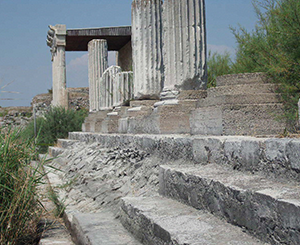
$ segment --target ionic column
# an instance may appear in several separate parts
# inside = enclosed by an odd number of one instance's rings
[[[61,106],[67,108],[68,106],[68,101],[66,87],[66,66],[65,57],[66,35],[66,25],[61,25],[60,24],[53,26],[49,26],[50,30],[48,32],[47,40],[47,44],[51,47],[52,59],[52,78],[53,82],[52,89],[53,99],[51,104],[54,106]]]
[[[100,109],[100,90],[105,88],[101,88],[100,83],[101,78],[105,70],[107,69],[108,65],[108,49],[107,42],[106,40],[94,39],[95,40],[91,40],[88,44],[89,66],[89,74],[88,72],[89,80],[89,95],[90,111],[99,111]]]
[[[205,9],[204,0],[165,0],[163,6],[163,35],[164,39],[163,46],[163,54],[165,69],[165,73],[164,90],[162,98],[175,97],[180,90],[191,90],[206,89],[207,80],[206,63],[206,38],[205,15]]]
[[[162,0],[134,0],[132,4],[132,39],[134,86],[134,95],[135,99],[158,99],[162,88],[163,76],[162,47],[162,25],[161,21],[162,9]]]

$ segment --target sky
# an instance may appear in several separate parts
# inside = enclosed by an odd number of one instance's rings
[[[52,68],[50,51],[46,44],[48,25],[66,24],[67,29],[131,25],[131,0],[0,0],[0,107],[15,106],[29,106],[32,99],[36,94],[45,93],[52,87]],[[255,27],[256,16],[250,0],[206,0],[206,12],[207,42],[209,50],[220,52],[229,51],[234,56],[236,45],[235,39],[229,28],[241,25],[250,31]],[[67,76],[67,87],[88,87],[88,59],[87,52],[66,52]],[[114,63],[114,55],[110,54],[109,59],[110,64]]]

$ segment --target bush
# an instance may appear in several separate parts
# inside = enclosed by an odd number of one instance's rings
[[[37,128],[37,133],[36,144],[38,148],[39,153],[45,153],[50,145],[54,145],[58,138],[68,138],[68,132],[77,131],[81,131],[81,127],[84,120],[87,115],[87,111],[84,110],[76,111],[70,109],[68,110],[64,108],[60,107],[52,107],[49,112],[44,115],[44,117],[38,118],[36,122]],[[31,122],[27,127],[24,132],[23,137],[26,138],[34,138],[34,122]]]
[[[299,98],[300,88],[300,45],[299,41],[300,27],[300,20],[299,16],[300,10],[300,0],[258,0],[253,2],[258,18],[258,22],[254,31],[248,33],[244,28],[232,29],[238,43],[237,58],[234,67],[234,72],[255,72],[260,71],[268,73],[272,79],[280,85],[279,91],[282,95],[285,108],[285,119],[292,131],[296,129],[295,124],[297,117],[297,103]]]
[[[208,70],[208,88],[217,86],[216,85],[216,79],[217,77],[222,75],[231,74],[232,72],[232,62],[230,58],[230,55],[227,51],[223,54],[213,53],[209,52],[208,60],[207,64]]]
[[[32,244],[37,238],[37,225],[42,211],[42,207],[39,202],[37,196],[37,186],[41,183],[42,175],[39,171],[40,166],[30,166],[31,162],[36,158],[36,153],[33,142],[29,140],[23,140],[21,137],[21,133],[20,129],[9,130],[1,130],[0,135],[0,194],[0,244]]]

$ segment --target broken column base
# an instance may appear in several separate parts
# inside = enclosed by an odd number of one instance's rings
[[[101,110],[103,111],[94,112],[90,112],[88,116],[89,117],[86,117],[84,122],[82,125],[82,131],[85,132],[101,132],[102,129],[101,124],[102,126],[102,121],[107,117],[107,113],[111,112],[113,110]]]

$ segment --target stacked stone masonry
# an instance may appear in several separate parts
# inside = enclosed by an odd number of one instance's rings
[[[129,107],[124,107],[120,110],[109,111],[119,115],[113,119],[114,129],[108,133],[126,133],[171,134],[214,135],[277,135],[283,133],[286,126],[282,120],[279,120],[279,116],[283,114],[283,106],[280,99],[280,95],[276,94],[277,85],[270,82],[264,73],[256,73],[252,74],[246,74],[228,75],[217,78],[219,86],[215,88],[210,88],[206,91],[180,91],[177,100],[153,101],[131,101]],[[86,123],[90,123],[90,119],[86,118]],[[105,132],[100,130],[95,132]]]
[[[164,162],[159,168],[159,191],[161,196],[155,195],[149,185],[149,192],[144,192],[123,198],[121,202],[121,210],[118,214],[123,225],[139,240],[144,244],[164,244],[176,241],[176,244],[255,244],[289,244],[294,245],[299,244],[300,239],[299,226],[299,207],[300,195],[297,187],[300,181],[299,174],[300,165],[299,158],[299,139],[239,137],[228,136],[224,137],[173,135],[121,135],[86,133],[70,133],[71,143],[78,140],[88,145],[81,145],[79,149],[89,148],[86,154],[90,155],[93,147],[111,148],[118,149],[121,155],[130,148],[134,148],[136,152],[141,151],[145,152],[146,158],[153,157],[153,163]],[[78,165],[77,161],[69,164],[68,168],[74,168]],[[73,154],[70,150],[63,157],[68,159]],[[153,179],[154,175],[145,175],[146,180]],[[65,141],[64,145],[68,148],[69,142]],[[99,199],[107,197],[96,195]]]

